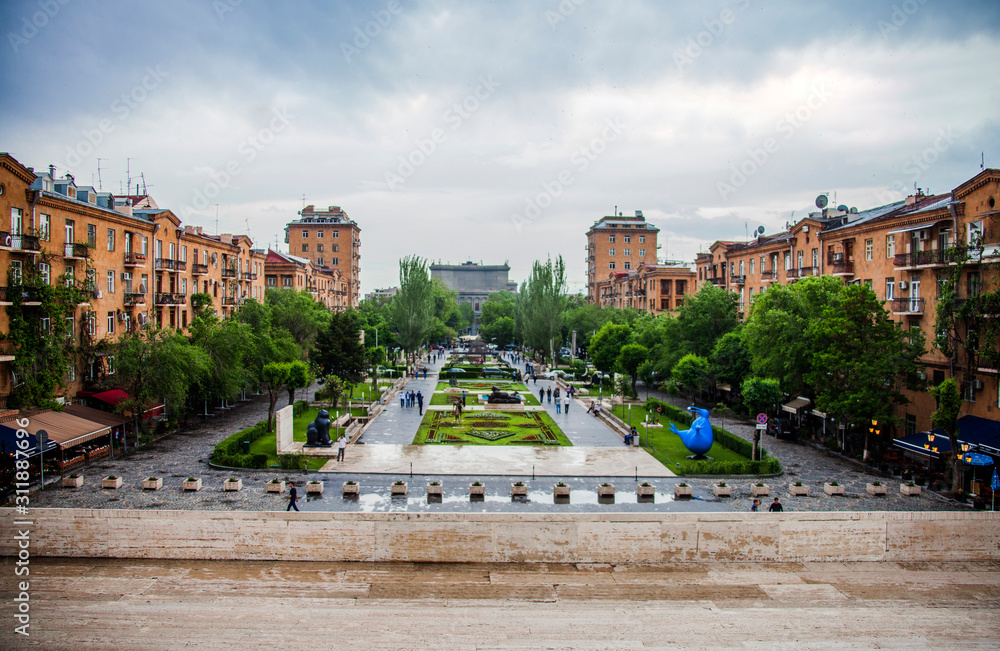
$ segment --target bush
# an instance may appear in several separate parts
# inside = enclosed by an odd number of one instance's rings
[[[776,474],[781,471],[780,461],[773,458],[766,458],[760,461],[693,461],[689,460],[681,461],[681,472],[686,475],[751,475]]]
[[[297,417],[309,409],[309,402],[305,400],[300,400],[293,403],[293,416]]]
[[[301,470],[307,468],[307,459],[304,455],[298,454],[285,454],[278,457],[280,468],[286,470]]]
[[[722,428],[713,426],[713,434],[714,442],[747,458],[752,458],[753,443],[737,436]],[[689,412],[654,398],[648,398],[646,405],[647,412],[660,414],[676,422],[689,426],[693,421],[693,417]],[[768,460],[766,451],[761,445],[759,449],[761,461]],[[771,474],[772,470],[765,473],[739,473],[742,474]],[[779,469],[772,472],[780,472],[780,464]],[[703,474],[717,474],[715,473],[699,473]]]
[[[247,454],[242,452],[242,441],[253,442],[268,434],[266,421],[262,421],[246,429],[237,432],[216,445],[212,455],[212,462],[218,465],[243,468],[267,468],[268,456],[264,454]]]

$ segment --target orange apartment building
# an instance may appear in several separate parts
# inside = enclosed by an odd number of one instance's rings
[[[212,296],[215,310],[221,317],[230,314],[246,298],[264,299],[264,253],[254,250],[247,236],[208,236],[197,227],[184,227],[171,211],[158,208],[150,197],[116,197],[88,186],[77,186],[71,174],[57,179],[53,167],[39,175],[7,154],[0,154],[0,210],[6,219],[0,225],[0,264],[12,275],[23,278],[28,266],[38,270],[42,283],[72,285],[84,293],[68,322],[69,336],[78,342],[112,340],[151,321],[162,327],[185,329],[193,316],[189,296],[199,291]],[[104,372],[113,373],[113,365],[99,353],[90,359],[80,359],[66,371],[67,396],[75,395],[85,380]],[[0,401],[5,401],[13,388],[9,364],[17,358],[9,343],[0,348]],[[0,307],[11,306],[6,274],[0,283]],[[22,295],[24,307],[40,306],[29,288]],[[9,313],[0,309],[0,333],[9,333]]]
[[[341,311],[350,306],[349,283],[343,279],[340,270],[315,264],[309,259],[282,253],[268,249],[265,260],[264,271],[267,289],[291,289],[297,291],[307,291],[317,300],[333,311]]]
[[[675,310],[683,304],[686,296],[696,291],[696,273],[686,265],[680,263],[662,264],[664,265],[640,263],[637,269],[625,272],[608,272],[608,276],[597,284],[598,303],[601,307],[632,308],[655,315]]]
[[[587,289],[588,301],[596,304],[600,303],[599,283],[609,280],[609,274],[630,272],[638,269],[640,264],[653,265],[657,264],[657,235],[659,229],[645,221],[641,211],[637,210],[635,216],[604,216],[587,231],[586,262],[588,272]]]
[[[346,285],[347,305],[357,308],[360,300],[360,251],[361,243],[359,226],[338,206],[330,206],[328,210],[316,210],[313,205],[308,205],[299,212],[301,219],[290,222],[285,229],[285,241],[289,246],[289,254],[296,257],[307,259],[318,269],[327,268],[339,272],[339,283]]]
[[[696,259],[698,282],[709,282],[739,294],[741,316],[745,316],[754,297],[774,283],[790,283],[811,275],[833,275],[849,283],[866,284],[876,292],[893,318],[910,328],[919,328],[927,340],[927,351],[922,360],[927,369],[923,379],[934,386],[952,375],[960,380],[966,402],[962,413],[993,420],[1000,418],[1000,373],[995,368],[978,367],[971,383],[962,382],[963,372],[933,346],[938,294],[943,283],[957,264],[956,259],[966,254],[978,256],[972,243],[983,242],[982,258],[968,261],[957,292],[960,299],[977,295],[986,287],[996,287],[1000,257],[1000,210],[995,206],[1000,197],[1000,170],[987,169],[948,193],[930,196],[920,193],[887,205],[860,212],[843,206],[810,214],[783,233],[758,238],[750,242],[716,242]],[[930,429],[930,415],[936,406],[927,391],[907,392],[910,403],[901,410],[906,435]]]

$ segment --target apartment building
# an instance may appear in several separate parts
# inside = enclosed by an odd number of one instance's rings
[[[625,272],[610,272],[606,278],[597,283],[598,303],[601,307],[632,308],[655,315],[675,310],[684,303],[685,298],[697,290],[696,272],[683,263],[656,264],[641,263],[636,270]]]
[[[598,284],[602,281],[608,280],[611,273],[625,273],[638,269],[640,264],[654,265],[657,261],[657,236],[659,229],[645,221],[642,211],[636,210],[634,216],[606,216],[597,221],[587,232],[586,260],[587,272],[587,288],[588,302],[600,303]]]
[[[316,210],[315,206],[309,204],[299,212],[300,219],[288,223],[285,229],[285,241],[289,246],[289,254],[298,258],[308,259],[316,268],[329,268],[338,272],[341,284],[347,284],[348,305],[357,308],[360,300],[360,263],[361,231],[356,222],[350,219],[345,211],[339,206],[331,206],[326,210]]]
[[[267,289],[291,289],[297,291],[308,291],[316,301],[323,303],[330,310],[341,311],[350,307],[350,293],[349,282],[345,280],[340,270],[315,264],[308,259],[268,249],[264,264],[264,274]]]

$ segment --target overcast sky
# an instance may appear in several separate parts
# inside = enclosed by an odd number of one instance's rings
[[[887,203],[918,187],[944,193],[979,172],[982,152],[987,166],[1000,167],[1000,2],[925,0],[610,2],[579,0],[524,2],[265,2],[261,0],[175,0],[143,3],[75,0],[2,0],[0,14],[5,41],[0,48],[0,147],[28,166],[71,171],[79,184],[98,184],[98,158],[104,190],[120,191],[130,168],[133,189],[142,174],[151,196],[189,223],[224,232],[248,232],[259,246],[283,242],[283,227],[306,204],[342,206],[362,229],[362,291],[398,284],[398,259],[413,252],[434,261],[510,263],[512,280],[523,281],[533,260],[561,254],[568,264],[571,291],[585,289],[585,231],[601,216],[640,209],[660,230],[661,258],[690,261],[716,239],[741,239],[760,225],[770,233],[807,214],[819,192],[859,210]]]

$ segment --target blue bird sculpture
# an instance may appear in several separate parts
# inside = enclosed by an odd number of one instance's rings
[[[694,459],[704,458],[704,454],[710,450],[713,444],[713,433],[708,410],[690,406],[687,410],[697,415],[688,430],[677,430],[673,423],[669,424],[670,429],[679,436],[686,448],[694,454]]]

